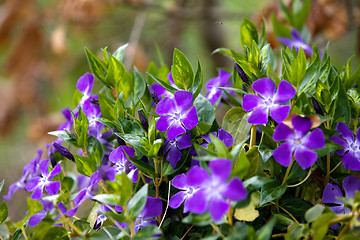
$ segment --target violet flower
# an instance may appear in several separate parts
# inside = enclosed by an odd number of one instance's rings
[[[334,213],[339,214],[348,214],[352,211],[351,210],[347,208],[345,208],[344,203],[338,198],[343,198],[344,196],[340,189],[337,185],[328,183],[330,184],[327,184],[324,190],[322,199],[323,203],[328,204],[335,204],[336,206],[329,207],[331,208]],[[350,198],[355,196],[356,191],[360,191],[360,179],[355,176],[351,175],[346,177],[343,181],[343,187],[345,192],[345,196],[346,198]]]
[[[119,147],[112,151],[109,156],[109,161],[113,163],[114,165],[106,170],[106,173],[110,181],[114,181],[117,174],[121,174],[123,172],[128,173],[132,170],[136,172],[134,173],[132,181],[135,182],[137,181],[137,171],[136,167],[131,164],[126,155],[126,154],[131,157],[133,158],[135,155],[135,151],[132,147],[126,146],[119,146]]]
[[[30,217],[29,220],[28,225],[31,227],[33,227],[39,224],[47,214],[49,212],[54,209],[54,207],[53,203],[49,201],[42,200],[40,201],[43,206],[43,209],[39,212]]]
[[[83,203],[86,199],[91,199],[94,195],[92,192],[93,188],[97,186],[98,182],[100,182],[101,178],[100,174],[98,172],[94,172],[91,176],[89,185],[84,188],[78,193],[74,199],[75,208],[76,207],[77,207]]]
[[[173,94],[164,88],[159,84],[157,83],[153,83],[151,86],[152,90],[154,91],[156,95],[158,100],[161,100],[163,96],[166,97],[173,98]],[[171,86],[177,89],[178,89],[173,80],[171,72],[170,71],[167,77]],[[155,103],[157,104],[156,101]]]
[[[191,199],[196,191],[199,189],[194,187],[190,185],[189,185],[186,174],[180,174],[176,176],[175,176],[172,181],[172,186],[178,189],[179,189],[183,190],[173,195],[169,201],[169,206],[174,209],[178,208],[184,201],[184,208],[183,212],[185,213],[189,211],[190,210],[189,199]]]
[[[356,135],[356,139],[354,139],[354,135],[353,133],[345,123],[341,122],[340,121],[337,125],[337,130],[340,135],[341,136],[334,136],[328,139],[330,140],[337,143],[345,148],[343,149],[336,150],[336,153],[343,157],[341,159],[344,166],[344,168],[354,170],[360,170],[360,129],[358,129]]]
[[[318,128],[313,131],[309,133],[311,127],[312,121],[310,118],[298,116],[294,116],[291,120],[294,130],[282,123],[277,126],[274,132],[273,137],[274,141],[286,141],[276,148],[273,153],[273,156],[277,162],[284,166],[288,167],[291,163],[293,155],[298,164],[304,169],[309,167],[314,164],[317,159],[317,154],[313,150],[323,148],[325,145],[325,138],[322,130]]]
[[[288,115],[291,107],[288,105],[284,105],[292,99],[295,95],[296,91],[292,85],[288,82],[284,80],[280,82],[276,93],[276,86],[274,82],[269,78],[264,78],[256,80],[252,85],[253,90],[261,96],[250,94],[245,94],[243,98],[243,109],[248,112],[253,111],[249,117],[248,122],[252,124],[266,124],[268,121],[268,114],[270,110],[270,116],[278,123],[283,121]]]
[[[232,168],[232,164],[231,160],[219,158],[210,162],[209,165],[211,176],[209,174],[206,170],[199,167],[194,167],[189,170],[186,176],[186,184],[196,189],[192,196],[187,199],[186,201],[189,211],[197,214],[201,214],[209,210],[211,217],[216,221],[221,220],[230,207],[229,201],[239,201],[245,199],[247,195],[247,193],[240,179],[236,177],[227,182],[227,181],[230,176]]]
[[[136,233],[142,228],[149,225],[153,225],[157,226],[157,224],[156,219],[153,218],[160,216],[162,213],[162,200],[158,198],[148,197],[147,196],[147,201],[144,208],[143,209],[135,221],[135,224],[134,229]]]
[[[206,89],[208,90],[206,97],[210,102],[213,105],[218,101],[220,97],[226,98],[227,97],[223,89],[219,88],[220,87],[232,87],[232,83],[229,79],[231,75],[231,73],[225,72],[227,71],[221,69],[219,72],[218,76],[209,80],[206,85]],[[228,91],[229,94],[233,94],[235,92],[233,91]]]
[[[78,79],[76,87],[83,95],[83,96],[80,101],[78,106],[75,111],[77,112],[77,111],[79,107],[83,107],[85,101],[87,101],[91,96],[91,92],[93,85],[94,81],[94,77],[93,74],[89,73],[86,73]]]
[[[49,172],[49,159],[44,159],[46,160],[42,160],[39,164],[39,169],[41,173],[41,176],[35,177],[30,180],[30,181],[26,186],[26,190],[30,192],[33,191],[33,192],[31,196],[32,199],[37,200],[41,199],[43,192],[44,187],[46,191],[51,195],[56,195],[59,190],[60,186],[60,182],[58,181],[50,181],[51,179],[61,172],[61,167],[59,163]]]
[[[178,162],[181,159],[182,155],[181,150],[191,147],[191,132],[190,132],[185,135],[179,136],[172,140],[165,140],[164,149],[164,153],[166,154],[167,152],[166,160],[170,162],[172,168],[175,169]]]
[[[290,50],[293,46],[296,50],[298,52],[301,47],[303,49],[305,54],[307,57],[311,57],[312,55],[313,50],[311,46],[307,44],[306,43],[300,36],[300,35],[297,29],[292,29],[291,32],[292,39],[290,39],[283,37],[279,37],[277,38],[278,40],[279,41],[290,48]]]
[[[198,120],[197,111],[195,106],[193,106],[193,94],[189,92],[185,91],[177,91],[174,95],[174,99],[167,97],[163,98],[157,105],[155,112],[160,116],[156,124],[156,127],[159,131],[164,132],[168,130],[167,132],[169,140],[173,140],[176,136],[180,135],[193,128],[198,124]]]
[[[9,200],[11,199],[13,194],[17,191],[23,189],[25,189],[27,184],[32,178],[37,177],[41,174],[38,170],[38,165],[40,161],[42,155],[42,151],[40,148],[37,152],[38,155],[23,168],[23,173],[21,177],[18,181],[14,183],[9,186],[8,194],[4,196],[4,199]]]

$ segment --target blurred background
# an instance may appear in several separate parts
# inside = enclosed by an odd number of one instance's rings
[[[223,67],[233,68],[233,61],[219,54],[211,54],[216,48],[223,47],[241,51],[240,40],[240,25],[244,17],[250,18],[259,28],[265,21],[267,32],[267,39],[276,50],[278,44],[272,32],[270,17],[273,13],[280,21],[286,22],[277,0],[82,0],[1,0],[0,5],[0,180],[5,179],[5,186],[0,196],[6,195],[9,185],[20,178],[23,166],[36,156],[36,149],[44,148],[45,144],[54,140],[47,132],[54,130],[65,120],[59,111],[66,107],[72,108],[72,98],[78,78],[89,70],[84,48],[86,47],[101,56],[101,49],[107,46],[110,53],[125,43],[129,43],[124,60],[128,71],[133,64],[144,74],[151,59],[159,64],[159,50],[166,64],[170,66],[174,47],[180,49],[196,67],[197,58],[201,61],[205,81],[216,76],[218,68]],[[329,52],[336,66],[343,66],[349,57],[358,54],[360,49],[359,10],[360,0],[313,0],[307,23],[308,29],[312,36],[312,40],[322,50],[330,40]],[[25,198],[28,194],[23,191],[15,193],[12,200],[8,202],[10,216],[15,221],[22,217],[25,207]],[[292,4],[292,0],[283,0],[287,7]],[[358,64],[358,59],[354,59],[352,64]]]

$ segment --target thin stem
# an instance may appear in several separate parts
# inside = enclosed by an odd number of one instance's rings
[[[291,217],[294,221],[295,222],[299,224],[299,223],[295,217],[289,212],[284,208],[281,206],[277,204],[274,204],[276,203],[272,201],[269,203],[271,203],[278,207]]]
[[[225,237],[221,232],[218,226],[216,225],[212,222],[210,224],[212,227],[216,232],[217,233],[223,238],[225,238]]]
[[[342,161],[341,161],[328,173],[330,174],[335,171],[337,167],[341,165]]]
[[[143,182],[145,185],[147,183],[145,178],[142,172],[140,175]]]
[[[104,182],[102,181],[104,180],[100,180],[99,185],[100,183],[100,185],[103,189],[105,192],[106,193],[108,194],[109,192],[107,189],[107,188]]]
[[[135,231],[134,228],[135,224],[134,221],[132,221],[129,223],[130,235],[132,237],[136,236],[135,235]],[[123,205],[124,212],[125,210],[126,217],[129,221],[130,219],[130,215],[128,211],[126,204],[124,207]]]
[[[306,183],[306,181],[311,175],[312,171],[310,170],[307,175],[303,180],[296,184],[292,185],[288,185],[287,187],[291,188],[292,187],[296,187],[304,183],[305,181]]]
[[[280,237],[284,238],[286,235],[286,233],[277,233],[279,234],[275,234],[270,237],[273,238],[280,238]]]
[[[168,196],[167,201],[167,205],[165,211],[165,212],[161,221],[158,228],[160,229],[165,219],[166,214],[168,209],[169,204],[170,194],[171,181],[169,181]]]
[[[183,240],[185,237],[190,231],[194,226],[193,224],[186,232],[182,237],[180,240]]]
[[[330,162],[331,159],[330,158],[330,153],[328,153],[327,156],[327,173],[325,179],[325,186],[329,183],[330,175],[330,170],[331,172],[330,167],[331,169]]]
[[[82,147],[82,150],[85,157],[89,157],[85,148],[86,147]]]
[[[294,157],[293,157],[291,162],[288,168],[287,169],[281,185],[284,185],[286,182],[291,169],[294,162]]]
[[[230,206],[230,208],[228,212],[228,224],[231,226],[233,226],[233,213],[232,215],[233,210]]]
[[[351,224],[350,220],[344,227],[341,231],[336,239],[338,240],[342,239],[342,236],[349,230],[350,226],[350,222]]]
[[[159,184],[158,179],[159,181],[158,177],[156,177],[152,180],[154,180],[154,182],[156,193],[156,198],[159,198]],[[156,158],[154,158],[154,167],[156,175],[158,175],[158,162]]]
[[[250,149],[254,146],[256,145],[256,133],[257,125],[252,125],[251,129],[250,142]]]
[[[26,232],[24,226],[21,227],[21,228],[24,238],[27,240],[28,238],[26,234]]]
[[[108,236],[111,240],[115,240],[112,236],[110,232],[105,228],[102,228],[102,229]]]

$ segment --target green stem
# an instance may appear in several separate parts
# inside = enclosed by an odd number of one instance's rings
[[[210,224],[212,227],[216,232],[217,233],[223,238],[225,238],[225,237],[221,232],[218,226],[216,225],[212,222]]]
[[[291,169],[294,162],[294,157],[293,157],[291,162],[288,168],[287,169],[281,185],[284,185],[286,182]]]
[[[156,193],[156,198],[159,198],[159,181],[158,176],[157,178],[158,174],[158,162],[156,158],[154,158],[154,167],[156,175],[156,177],[152,180],[154,180],[154,182]]]
[[[328,154],[327,155],[327,173],[325,179],[325,186],[329,183],[330,177],[330,170],[331,172],[330,167],[331,169],[330,162],[331,159],[330,158],[330,153]]]
[[[250,149],[254,146],[256,145],[256,133],[257,125],[252,125],[251,129],[250,142]]]

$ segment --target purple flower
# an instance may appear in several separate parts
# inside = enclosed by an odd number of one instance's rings
[[[275,83],[271,79],[267,78],[264,78],[256,80],[252,85],[253,90],[260,95],[245,94],[243,98],[243,109],[248,112],[254,110],[248,120],[249,123],[254,124],[266,124],[268,121],[268,114],[270,110],[270,116],[278,123],[283,121],[288,115],[291,107],[289,105],[285,105],[288,101],[296,95],[296,91],[292,85],[288,82],[284,80],[280,82],[276,93],[276,87]]]
[[[203,146],[206,147],[207,147],[208,143],[211,143],[211,139],[210,134],[214,135],[216,137],[224,143],[226,147],[229,147],[233,145],[233,141],[234,141],[233,137],[228,132],[223,129],[219,129],[218,132],[213,132],[209,134],[203,135],[202,138],[206,141],[206,145]]]
[[[185,135],[179,136],[172,140],[165,140],[164,149],[164,153],[168,153],[167,154],[166,160],[170,162],[173,169],[175,169],[178,161],[181,159],[182,155],[181,150],[191,147],[191,132],[189,132],[189,133]]]
[[[345,207],[343,202],[339,200],[339,198],[343,198],[344,196],[339,187],[339,186],[332,184],[328,183],[324,189],[322,201],[327,204],[335,204],[336,206],[329,207],[333,210],[332,211],[338,214],[347,214],[351,212],[351,210]],[[360,192],[360,179],[355,176],[351,175],[346,177],[343,181],[343,186],[345,193],[345,197],[350,198],[355,196],[355,192],[358,191]]]
[[[70,131],[71,131],[73,122],[73,118],[71,112],[68,108],[66,108],[61,111],[64,116],[66,120],[65,122],[60,125],[57,129],[58,130],[62,130],[66,129]]]
[[[342,146],[344,147],[344,149],[340,149],[336,151],[336,153],[343,157],[341,159],[344,166],[344,168],[354,170],[360,170],[360,129],[357,130],[356,139],[354,139],[354,135],[353,133],[345,123],[341,122],[340,121],[337,125],[337,130],[340,135],[340,137],[338,136],[334,136],[328,139],[330,140],[337,143]]]
[[[208,90],[206,97],[211,103],[213,105],[217,102],[220,97],[227,97],[223,89],[219,88],[220,87],[232,87],[232,83],[229,79],[231,75],[231,73],[225,72],[227,71],[221,69],[219,72],[218,76],[209,80],[206,85],[206,89]],[[233,91],[228,91],[229,94],[233,94],[235,92]]]
[[[186,178],[182,177],[183,182],[185,179],[187,183],[175,183],[179,186],[186,190],[182,197],[178,192],[178,202],[175,202],[176,198],[173,199],[173,206],[180,205],[181,198],[186,199],[187,210],[197,214],[201,214],[209,210],[211,216],[215,221],[219,221],[226,213],[230,207],[229,201],[239,201],[245,199],[247,195],[246,191],[240,179],[236,177],[227,182],[227,181],[230,176],[232,168],[232,162],[227,159],[223,159],[219,158],[210,162],[209,165],[211,176],[209,174],[206,170],[199,167],[194,167],[190,169],[186,175]],[[193,187],[195,191],[191,196],[190,187]],[[187,195],[183,197],[186,193]]]
[[[70,160],[72,160],[74,163],[75,161],[73,154],[66,148],[62,146],[62,145],[55,142],[54,141],[53,145],[58,152],[62,155]]]
[[[311,46],[310,46],[301,38],[297,29],[292,29],[291,32],[292,39],[285,38],[283,37],[279,37],[277,38],[278,40],[279,41],[290,48],[290,50],[293,46],[296,50],[298,52],[301,47],[304,50],[305,54],[307,57],[311,57],[313,51]]]
[[[77,84],[76,86],[79,91],[84,95],[81,99],[77,108],[75,109],[77,110],[79,106],[82,107],[83,107],[84,102],[90,98],[91,96],[91,92],[93,85],[94,81],[94,77],[93,75],[89,73],[86,73],[78,79]]]
[[[151,88],[155,93],[158,100],[161,100],[163,96],[166,97],[173,98],[173,94],[168,91],[159,84],[157,83],[153,83],[151,86]],[[171,86],[177,89],[178,89],[173,80],[171,72],[168,73],[167,77],[169,81]],[[156,103],[155,99],[154,102]],[[154,95],[153,99],[155,97]]]
[[[312,121],[310,118],[298,116],[294,116],[291,120],[294,130],[282,123],[277,126],[274,132],[273,137],[274,141],[286,141],[273,151],[273,156],[277,162],[286,167],[290,165],[294,153],[295,159],[300,166],[304,169],[308,168],[315,162],[317,158],[317,154],[311,150],[323,148],[325,145],[325,138],[323,133],[321,129],[316,129],[309,133],[311,127]]]
[[[39,164],[39,169],[41,173],[41,176],[35,177],[30,180],[30,181],[26,186],[26,190],[30,192],[33,191],[33,192],[31,196],[32,199],[37,200],[41,199],[43,192],[44,187],[46,191],[51,195],[56,195],[59,190],[60,186],[60,182],[58,181],[50,181],[51,179],[61,172],[61,169],[60,164],[56,164],[54,168],[49,173],[49,159],[44,159],[46,160],[42,160]]]
[[[184,207],[184,213],[188,212],[190,210],[189,201],[193,196],[193,194],[199,189],[189,185],[189,184],[187,180],[187,175],[183,174],[178,174],[180,175],[175,176],[172,181],[172,186],[183,191],[179,191],[179,192],[173,195],[169,201],[169,206],[174,209],[178,208],[185,200]]]
[[[81,204],[87,199],[89,199],[93,197],[94,195],[92,192],[93,188],[97,186],[98,182],[100,182],[101,178],[100,174],[98,172],[94,172],[91,176],[89,185],[84,188],[78,193],[74,199],[74,203],[77,208],[80,204]]]
[[[19,180],[9,186],[8,194],[3,197],[7,200],[10,200],[15,192],[22,189],[25,189],[28,182],[34,177],[38,177],[40,174],[38,170],[38,165],[40,161],[42,155],[42,151],[40,148],[37,153],[38,153],[37,157],[30,162],[25,166],[23,170],[23,174]]]
[[[136,233],[142,228],[149,225],[153,225],[157,226],[156,219],[153,218],[160,216],[162,212],[162,202],[160,198],[147,197],[147,201],[144,208],[143,209],[135,221],[135,225],[134,228]]]
[[[190,130],[195,127],[198,123],[198,119],[196,107],[193,104],[193,94],[189,92],[185,91],[177,91],[174,95],[174,99],[167,97],[164,98],[158,103],[155,111],[160,117],[156,123],[156,127],[159,131],[164,132],[168,130],[167,132],[169,140],[173,140],[177,136],[182,134],[186,132],[186,129]]]
[[[55,208],[54,207],[53,203],[49,201],[41,200],[40,202],[42,203],[43,207],[43,209],[39,212],[30,217],[29,220],[28,225],[31,227],[33,227],[39,224],[46,215],[47,215],[48,211],[50,211]]]
[[[126,155],[126,154],[131,157],[133,158],[135,154],[135,150],[132,148],[128,146],[119,146],[119,147],[112,151],[109,156],[109,161],[113,163],[115,165],[106,170],[106,173],[110,181],[114,181],[115,179],[116,174],[120,174],[123,172],[128,173],[133,170],[135,171],[132,181],[135,182],[137,181],[137,171],[136,167],[131,164]]]

